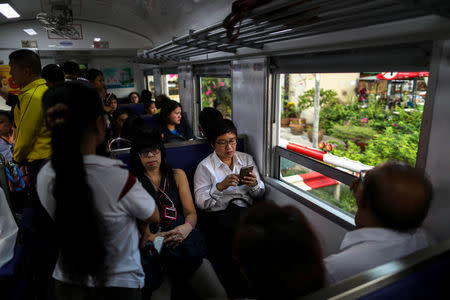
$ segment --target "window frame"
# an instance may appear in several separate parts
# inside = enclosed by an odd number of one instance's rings
[[[349,186],[358,177],[325,164],[316,160],[295,152],[278,146],[273,147],[272,160],[272,168],[271,178],[276,179],[276,182],[272,181],[271,184],[276,186],[284,193],[295,199],[295,200],[344,228],[350,230],[355,229],[354,217],[353,215],[345,211],[310,193],[283,181],[280,176],[281,173],[280,164],[281,157],[287,159],[295,163],[322,174]]]
[[[201,78],[207,77],[210,78],[229,78],[231,82],[231,121],[233,118],[233,95],[232,91],[233,87],[232,77],[229,75],[219,75],[215,74],[213,75],[197,74],[199,75],[195,75],[197,88],[197,100],[196,102],[197,106],[197,110],[198,116],[199,116],[202,109],[201,88]]]
[[[272,81],[271,85],[272,89],[269,93],[270,112],[267,121],[267,128],[272,128],[271,144],[268,148],[266,155],[270,169],[268,173],[271,177],[265,178],[269,183],[285,194],[345,229],[351,230],[355,228],[354,216],[311,194],[285,182],[280,179],[280,158],[283,157],[348,185],[352,184],[350,179],[356,177],[320,162],[297,153],[278,146],[280,122],[280,111],[282,103],[281,95],[280,74],[285,73],[340,73],[374,71],[415,71],[419,69],[430,72],[430,77],[435,76],[432,72],[431,67],[430,43],[422,43],[397,46],[391,46],[361,49],[346,49],[333,52],[329,52],[272,57],[271,60],[269,77]],[[416,168],[425,170],[425,165],[430,135],[433,100],[433,86],[428,86],[420,133],[416,162]],[[403,60],[398,52],[402,49],[412,57],[405,55]],[[395,57],[389,57],[389,51],[393,51],[393,47],[397,47]],[[360,63],[367,56],[367,64]],[[374,67],[378,61],[385,59],[381,63]],[[331,60],[338,64],[330,64]],[[425,65],[423,59],[427,59]]]

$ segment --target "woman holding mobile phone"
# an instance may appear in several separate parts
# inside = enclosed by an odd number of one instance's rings
[[[227,290],[229,298],[237,298],[246,295],[246,285],[245,280],[239,280],[240,276],[239,268],[234,263],[231,257],[232,238],[240,215],[246,208],[252,204],[254,199],[262,196],[264,192],[264,184],[260,178],[257,168],[251,155],[236,151],[237,141],[237,130],[232,121],[225,119],[220,119],[215,122],[208,131],[207,137],[215,151],[199,163],[194,178],[194,190],[195,200],[198,208],[204,211],[202,215],[202,228],[207,240],[209,255],[215,266],[219,266],[222,271],[219,275]]]
[[[172,169],[166,162],[166,155],[160,132],[147,130],[139,133],[131,149],[131,166],[133,174],[137,177],[149,194],[153,196],[160,212],[160,223],[158,232],[151,235],[150,239],[153,243],[157,235],[164,238],[164,246],[161,251],[162,264],[166,267],[170,282],[178,288],[172,291],[182,292],[185,285],[190,285],[198,299],[219,297],[223,297],[225,293],[209,262],[204,259],[206,255],[206,246],[203,236],[196,226],[197,222],[197,216],[186,175],[182,169]],[[198,281],[193,281],[194,276]]]

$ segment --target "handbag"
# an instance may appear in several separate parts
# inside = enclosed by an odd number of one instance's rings
[[[140,250],[141,254],[141,260],[143,268],[145,275],[145,284],[143,290],[143,294],[150,296],[152,292],[160,287],[163,281],[164,274],[164,270],[161,258],[158,252],[155,248],[153,242],[148,241],[145,246],[145,247]]]

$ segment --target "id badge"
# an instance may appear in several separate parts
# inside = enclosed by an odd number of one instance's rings
[[[177,212],[175,208],[166,206],[164,208],[164,217],[168,219],[175,220],[177,219]]]

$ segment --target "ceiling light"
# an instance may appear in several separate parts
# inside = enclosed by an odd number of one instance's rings
[[[29,35],[37,35],[37,33],[34,29],[30,28],[28,29],[23,29],[23,31],[27,33]]]
[[[0,4],[0,13],[4,15],[5,17],[9,19],[13,18],[17,18],[21,16],[12,8],[10,4],[5,3],[1,3],[3,4]]]
[[[101,38],[95,37],[94,40],[96,42],[100,42],[101,40]]]

